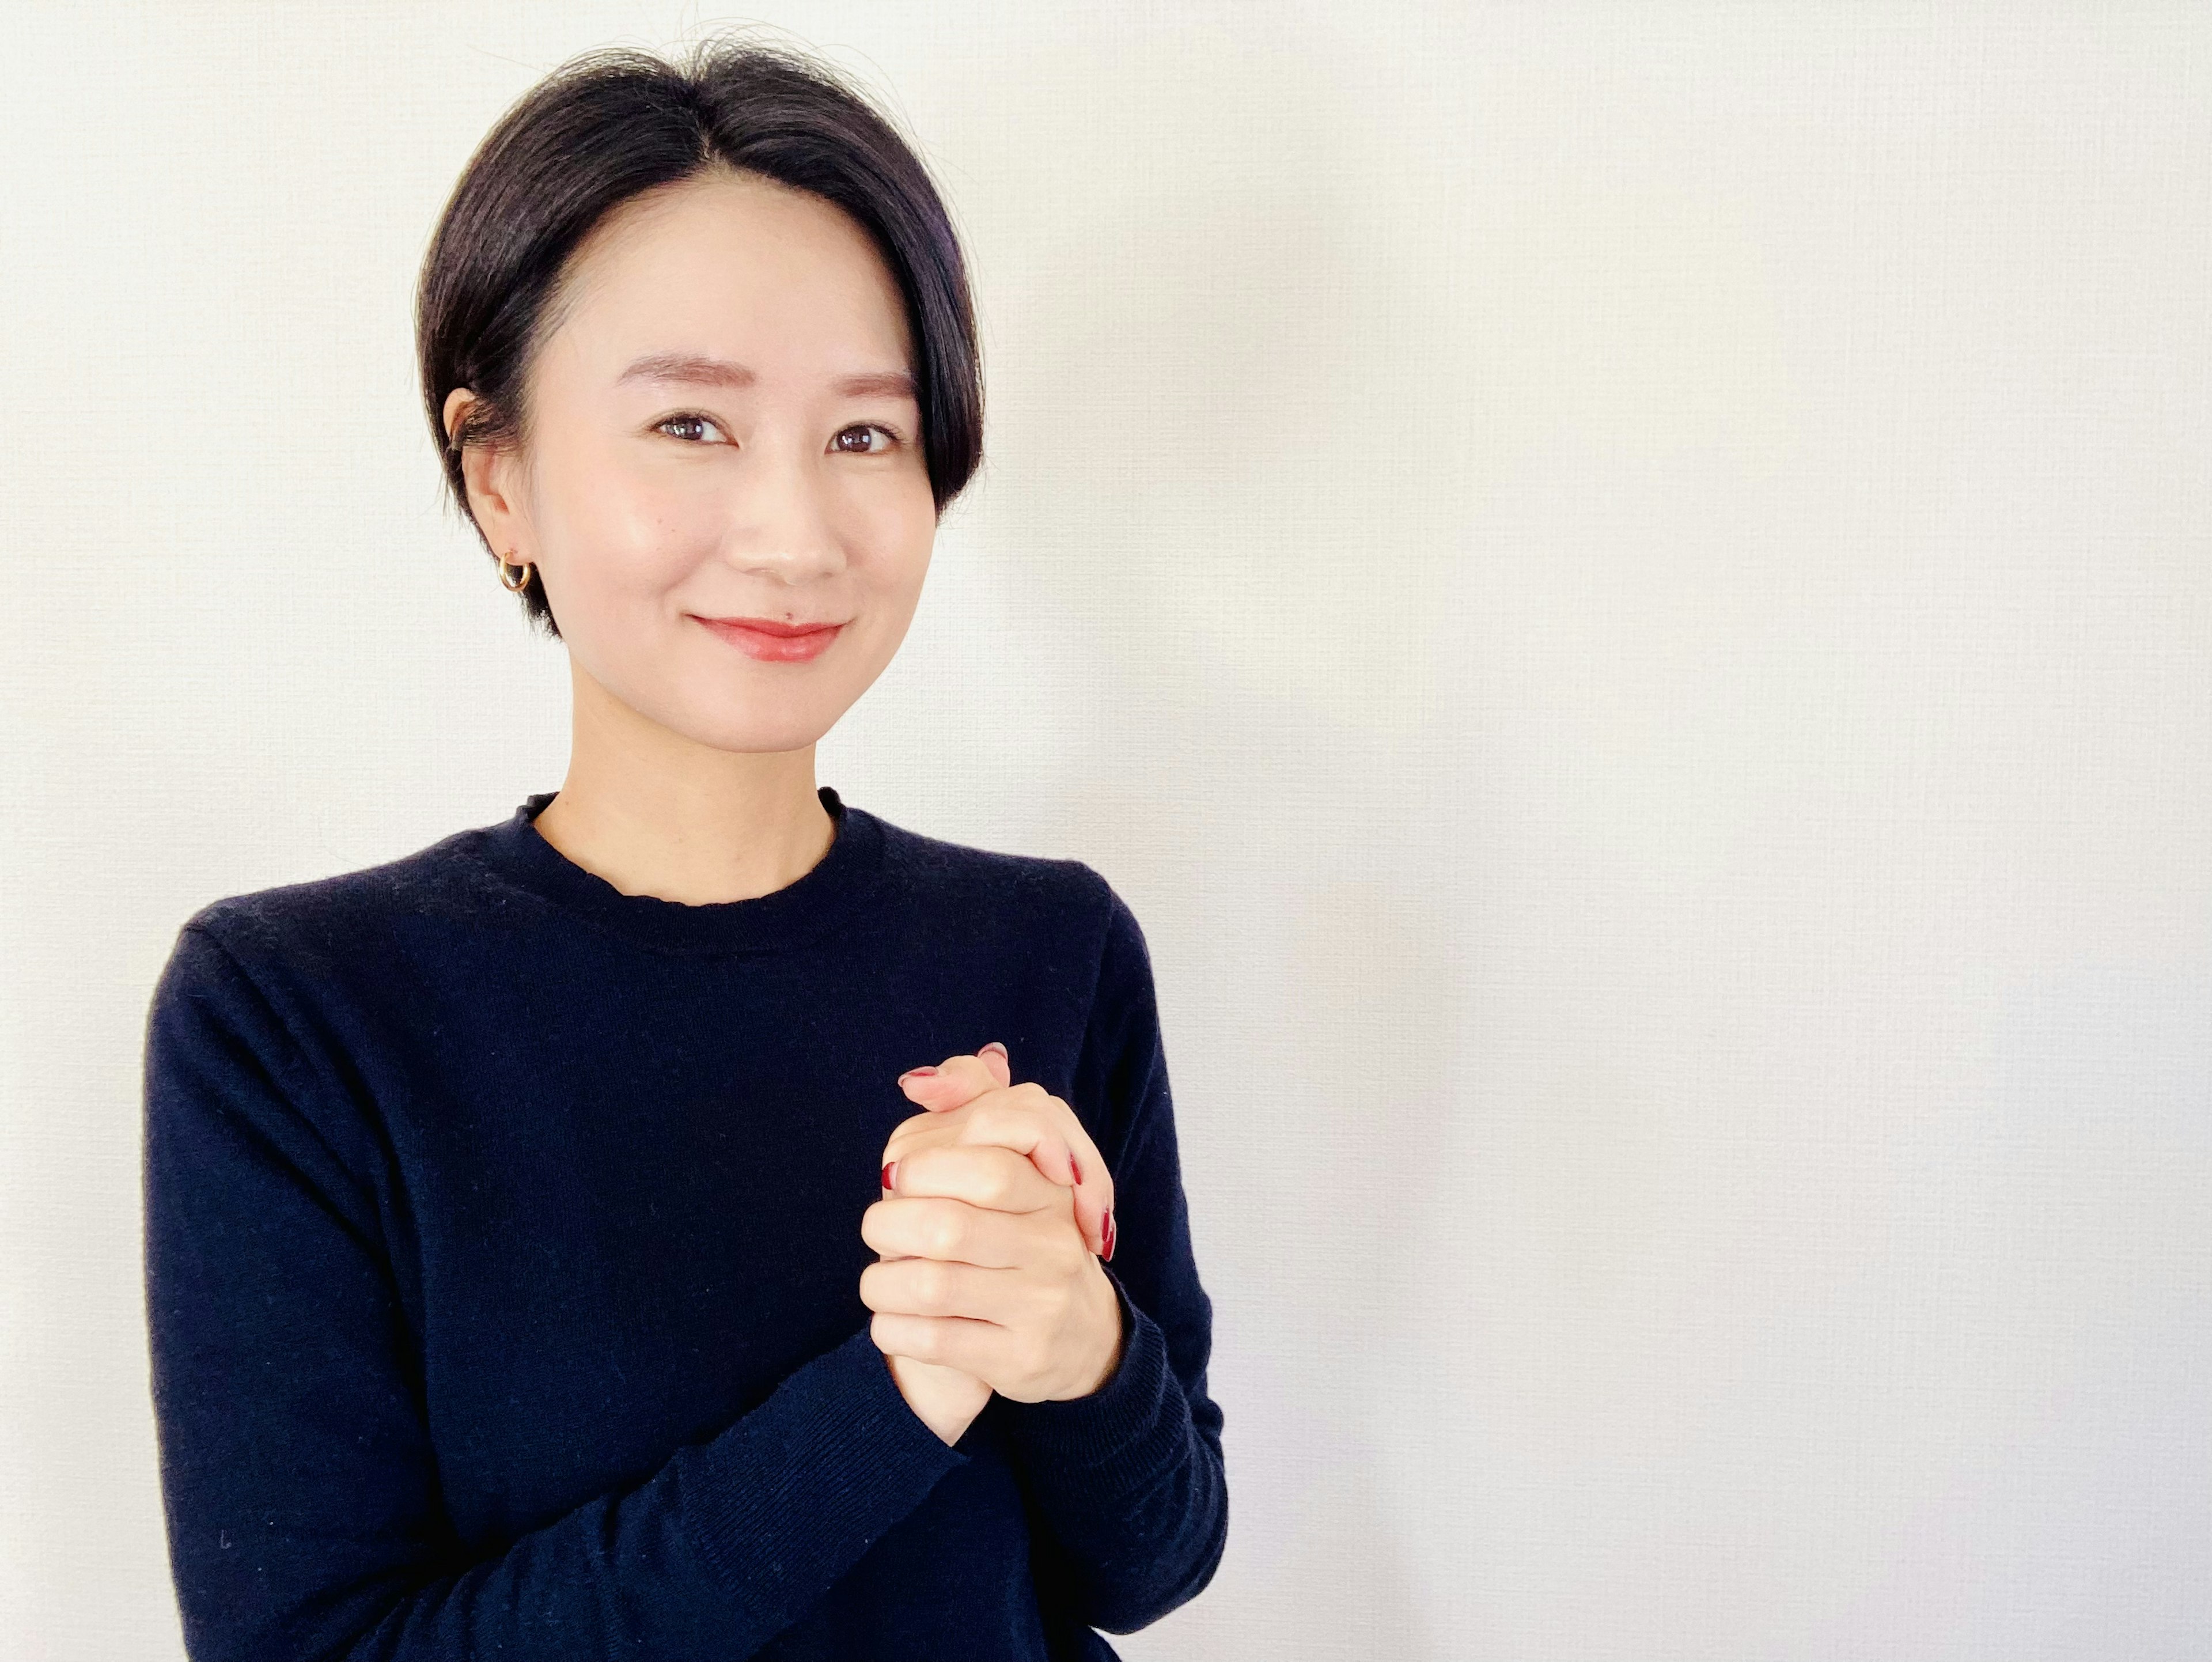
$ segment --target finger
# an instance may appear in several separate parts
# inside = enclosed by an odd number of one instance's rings
[[[1073,1183],[1077,1190],[1076,1220],[1091,1250],[1103,1257],[1110,1257],[1114,1246],[1109,1234],[1115,1194],[1110,1173],[1079,1117],[1062,1101],[1033,1082],[997,1093],[1039,1116],[1053,1134],[1046,1137],[1015,1136],[994,1132],[991,1139],[1030,1153],[1041,1169],[1056,1182]],[[951,1084],[938,1085],[939,1073],[909,1075],[902,1080],[912,1098],[927,1107],[937,1095],[964,1098],[962,1105],[986,1113],[985,1099],[994,1093],[970,1096],[959,1081],[977,1079],[984,1065],[982,1056],[949,1059],[945,1073],[951,1075]]]
[[[1061,1197],[1054,1206],[1022,1213],[981,1207],[963,1200],[935,1196],[895,1196],[872,1205],[861,1215],[861,1239],[884,1258],[923,1257],[996,1269],[1024,1269],[1071,1276],[1079,1270],[1087,1249],[1071,1226],[1063,1190],[1052,1191]]]
[[[1048,1180],[1023,1153],[996,1145],[939,1142],[908,1148],[894,1163],[889,1198],[934,1196],[958,1200],[986,1209],[1016,1214],[1048,1210],[1071,1216],[1071,1190]]]
[[[1114,1203],[1112,1178],[1087,1129],[1069,1105],[1039,1086],[1031,1087],[1040,1105],[1054,1116],[1070,1148],[1070,1168],[1078,1186],[1077,1217],[1094,1250],[1109,1257],[1113,1244],[1104,1237]],[[977,1055],[987,1059],[994,1055],[1009,1062],[1005,1072],[1011,1080],[1010,1062],[1003,1044],[994,1041],[979,1049]]]
[[[1033,1300],[1024,1300],[1020,1272],[919,1257],[885,1259],[865,1267],[858,1285],[862,1302],[872,1310],[884,1313],[955,1318],[1003,1324],[1015,1318]]]
[[[871,1336],[877,1348],[887,1355],[957,1369],[988,1384],[991,1376],[1005,1377],[1001,1365],[1008,1352],[1006,1330],[992,1323],[954,1317],[932,1317],[898,1312],[877,1312],[871,1318]]]
[[[1073,1153],[1063,1127],[1056,1117],[1003,1090],[988,1093],[975,1104],[954,1135],[955,1146],[997,1146],[1028,1154],[1045,1175],[1069,1188],[1076,1187],[1079,1174]]]
[[[1000,1085],[994,1068],[996,1062],[974,1055],[949,1058],[932,1074],[909,1073],[899,1081],[909,1098],[933,1112],[968,1106],[984,1096],[1012,1087]],[[1022,1152],[1030,1154],[1047,1177],[1064,1185],[1076,1186],[1081,1176],[1063,1125],[1073,1120],[1072,1116],[1039,1117],[1037,1135],[1025,1137],[1019,1144]],[[1040,1087],[1029,1091],[1040,1107],[1052,1099]],[[1004,1146],[1017,1147],[1012,1140]]]
[[[953,1142],[963,1145],[996,1145],[1027,1156],[1048,1179],[1071,1190],[1077,1185],[1073,1156],[1057,1119],[1022,1101],[1010,1101],[1008,1090],[995,1087],[964,1107],[960,1122],[945,1129]],[[943,1135],[927,1115],[921,1115],[895,1129],[884,1151],[887,1159],[901,1159],[905,1145],[935,1146]]]
[[[1087,1131],[1066,1104],[1032,1083],[977,1099],[958,1135],[959,1142],[993,1142],[1012,1147],[1023,1146],[1033,1135],[1066,1152],[1050,1158],[1066,1160],[1070,1174],[1081,1179],[1075,1185],[1075,1218],[1091,1250],[1103,1256],[1109,1249],[1105,1224],[1114,1204],[1114,1182]],[[1049,1176],[1059,1168],[1044,1157],[1032,1155]],[[1023,1129],[1024,1120],[1039,1128],[1036,1133]]]
[[[1029,1148],[1040,1169],[1056,1182],[1071,1183],[1076,1187],[1075,1220],[1092,1252],[1109,1260],[1115,1248],[1111,1220],[1115,1200],[1113,1179],[1092,1138],[1072,1107],[1033,1084],[1024,1093],[1059,1129],[1058,1146],[1049,1141]],[[900,1082],[916,1103],[936,1112],[968,1105],[988,1092],[980,1085],[987,1069],[1010,1076],[1010,1063],[1002,1044],[994,1041],[972,1056],[950,1057],[939,1068],[902,1076]]]
[[[1002,1088],[1010,1081],[1000,1077],[1004,1064],[975,1054],[949,1057],[931,1068],[914,1069],[900,1076],[898,1082],[909,1099],[930,1111],[943,1112],[963,1106],[988,1091]]]

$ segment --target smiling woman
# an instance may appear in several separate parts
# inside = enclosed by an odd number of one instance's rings
[[[716,42],[680,67],[636,52],[599,52],[550,76],[504,117],[462,174],[425,259],[416,320],[422,392],[453,498],[571,669],[574,746],[562,788],[385,866],[216,901],[187,920],[155,995],[146,1047],[146,1288],[170,1551],[189,1649],[204,1657],[1111,1658],[1098,1634],[1146,1625],[1207,1586],[1226,1543],[1220,1411],[1206,1391],[1212,1310],[1194,1265],[1148,953],[1130,909],[1087,864],[969,848],[908,831],[815,784],[816,743],[885,669],[915,614],[940,514],[981,459],[981,384],[964,265],[943,204],[915,155],[859,94],[820,65],[768,49]]]
[[[525,594],[568,645],[580,701],[604,724],[632,711],[728,752],[791,752],[824,729],[878,677],[901,643],[918,600],[932,550],[940,489],[926,464],[908,306],[875,242],[848,213],[819,197],[719,162],[621,202],[579,241],[546,305],[528,380],[511,417],[478,418],[486,395],[457,384],[438,398],[468,508],[486,545],[526,573]],[[757,667],[821,660],[803,679]],[[569,813],[557,807],[541,830],[559,842]]]

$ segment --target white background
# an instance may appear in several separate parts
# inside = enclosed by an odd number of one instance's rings
[[[823,746],[819,779],[897,824],[988,846],[1090,860],[1132,901],[1155,953],[1200,1269],[1213,1298],[1234,1525],[1218,1579],[1198,1601],[1117,1646],[1133,1659],[2186,1659],[2212,1652],[2212,10],[2196,5],[1042,6],[933,2],[752,13],[864,78],[917,137],[969,242],[985,334],[990,465],[943,527],[923,606],[898,661]],[[536,76],[592,45],[673,46],[738,16],[664,4],[199,4],[9,6],[0,23],[0,1649],[14,1659],[175,1658],[142,1313],[138,1079],[146,998],[183,917],[212,898],[394,858],[560,783],[568,681],[441,496],[414,376],[411,288],[433,220],[475,142]]]

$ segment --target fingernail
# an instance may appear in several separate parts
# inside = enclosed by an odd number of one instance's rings
[[[898,1076],[898,1082],[902,1084],[912,1079],[935,1075],[939,1070],[934,1065],[927,1065],[910,1069]]]
[[[981,1047],[979,1053],[994,1052],[1003,1059],[1009,1059],[1009,1054],[1006,1046],[999,1041],[992,1041]]]
[[[1114,1255],[1116,1237],[1115,1221],[1113,1212],[1109,1209],[1104,1219],[1103,1229],[1103,1262],[1110,1262]]]
[[[1070,1158],[1072,1173],[1075,1183],[1079,1185],[1083,1180],[1079,1166],[1076,1157],[1071,1150]]]
[[[885,1164],[883,1167],[881,1176],[883,1188],[892,1190],[895,1187],[895,1176],[898,1162],[893,1161]]]

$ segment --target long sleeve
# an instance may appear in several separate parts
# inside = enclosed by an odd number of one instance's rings
[[[1212,1311],[1195,1268],[1149,954],[1136,918],[1112,891],[1094,1008],[1077,1071],[1075,1106],[1107,1154],[1115,1184],[1117,1243],[1109,1275],[1121,1306],[1126,1342],[1116,1372],[1085,1398],[1003,1405],[1031,1502],[1048,1525],[1056,1551],[1048,1561],[1066,1581],[1079,1619],[1106,1632],[1132,1633],[1195,1597],[1210,1582],[1225,1547],[1229,1509],[1221,1440],[1223,1413],[1206,1391]]]
[[[906,1406],[866,1328],[789,1373],[765,1402],[630,1486],[599,1495],[485,1557],[459,1548],[440,1502],[438,1455],[428,1433],[420,1355],[398,1293],[376,1192],[377,1131],[346,1081],[316,1065],[239,960],[197,922],[183,928],[149,1012],[144,1083],[145,1277],[154,1400],[170,1550],[189,1654],[198,1660],[639,1657],[749,1657],[811,1608],[868,1548],[969,1457],[945,1445]]]

